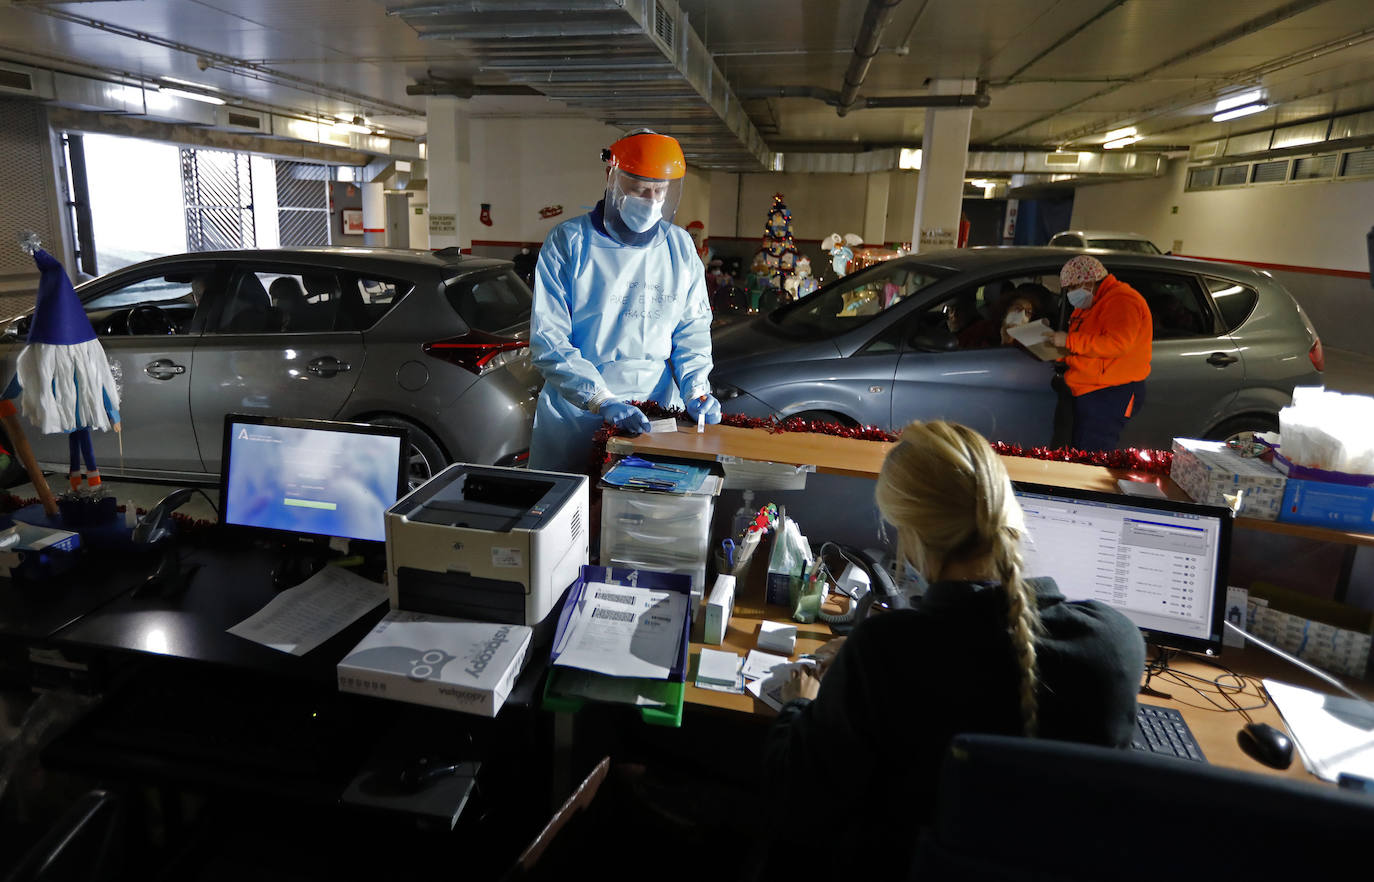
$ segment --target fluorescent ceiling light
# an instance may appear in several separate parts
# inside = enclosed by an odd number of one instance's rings
[[[185,99],[217,105],[221,105],[225,104],[225,100],[216,96],[202,94],[178,89],[163,87],[159,87],[159,90],[162,94]]]
[[[1104,139],[1106,141],[1113,141],[1130,137],[1137,134],[1137,129],[1134,127],[1126,127],[1107,132]]]
[[[1223,112],[1217,113],[1211,117],[1213,122],[1221,122],[1257,113],[1268,109],[1268,105],[1264,103],[1258,103],[1234,108]]]
[[[198,83],[168,76],[159,78],[163,81],[185,86],[210,91],[220,91],[218,88],[207,84]]]
[[[922,148],[901,148],[899,155],[899,168],[917,170],[921,169],[922,155]]]
[[[332,128],[337,130],[351,132],[361,134],[371,134],[371,129],[362,123],[362,117],[355,117],[352,122],[342,121],[334,122]]]
[[[1218,114],[1229,109],[1260,102],[1264,96],[1261,90],[1253,90],[1218,100],[1214,112]]]
[[[1130,136],[1119,138],[1115,140],[1106,142],[1102,145],[1104,149],[1117,149],[1137,142],[1143,139],[1143,136],[1137,135]]]

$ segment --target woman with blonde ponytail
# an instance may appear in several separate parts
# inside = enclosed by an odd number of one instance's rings
[[[872,830],[871,821],[883,816],[905,834],[844,855],[846,873],[865,860],[862,878],[900,878],[909,862],[919,825],[930,818],[938,768],[951,737],[962,732],[1020,734],[1126,747],[1134,734],[1136,697],[1144,662],[1144,645],[1138,629],[1120,613],[1096,601],[1067,603],[1052,579],[1023,575],[1020,548],[1025,525],[1003,464],[986,440],[969,428],[944,421],[908,425],[884,462],[874,495],[881,515],[896,528],[898,555],[930,583],[918,607],[875,615],[820,655],[833,661],[815,676],[795,674],[782,693],[786,702],[768,737],[764,785],[787,806],[821,792],[829,804],[863,808],[855,829]]]

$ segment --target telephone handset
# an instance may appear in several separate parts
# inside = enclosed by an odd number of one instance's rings
[[[864,619],[870,612],[874,603],[879,603],[889,610],[907,608],[910,604],[908,598],[896,585],[889,572],[859,549],[838,543],[826,542],[822,546],[818,555],[818,563],[823,562],[828,551],[834,552],[847,562],[863,570],[868,577],[868,585],[858,587],[853,593],[839,589],[850,597],[849,608],[843,613],[837,614],[819,613],[819,618],[832,626],[832,631],[838,634],[846,633]]]

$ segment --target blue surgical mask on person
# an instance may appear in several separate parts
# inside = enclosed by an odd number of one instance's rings
[[[1093,290],[1085,288],[1078,288],[1069,291],[1067,294],[1068,301],[1077,309],[1086,309],[1090,307],[1093,300]]]
[[[663,200],[655,200],[643,197],[626,195],[619,207],[620,218],[630,230],[636,233],[642,233],[648,231],[662,218]]]

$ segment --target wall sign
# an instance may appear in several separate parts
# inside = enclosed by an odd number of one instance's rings
[[[563,207],[560,203],[559,205],[547,205],[539,210],[539,214],[542,219],[546,219],[558,216],[563,213]]]
[[[456,235],[457,227],[456,214],[448,213],[429,213],[429,231],[431,235]]]
[[[342,234],[346,235],[364,235],[363,211],[360,209],[341,209]]]

